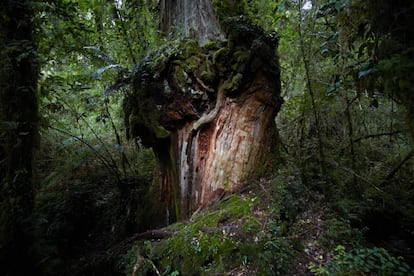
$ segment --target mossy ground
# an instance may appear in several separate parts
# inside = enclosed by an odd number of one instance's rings
[[[137,275],[151,275],[155,268],[163,275],[283,275],[291,269],[292,259],[301,254],[302,249],[295,236],[287,232],[290,227],[287,219],[282,218],[280,205],[283,200],[283,193],[279,193],[284,185],[271,179],[263,179],[252,182],[243,192],[228,197],[202,211],[196,213],[187,221],[171,225],[167,228],[176,234],[166,240],[137,243],[139,255],[154,265],[135,268]],[[129,273],[134,268],[135,258],[129,266]]]
[[[348,217],[340,214],[322,194],[310,190],[301,182],[300,175],[290,166],[279,168],[277,175],[259,179],[254,179],[245,183],[245,190],[229,196],[201,211],[195,213],[189,220],[171,225],[167,229],[175,234],[166,239],[141,241],[131,244],[131,249],[127,255],[129,262],[124,263],[126,275],[152,275],[156,273],[163,275],[334,275],[328,272],[340,273],[350,271],[355,274],[342,274],[346,275],[361,275],[367,271],[381,275],[389,275],[391,271],[399,272],[413,273],[401,258],[395,258],[384,249],[375,247],[364,240],[364,230],[353,227]],[[359,252],[373,252],[379,256],[367,258]],[[137,265],[137,258],[144,261]],[[338,254],[338,248],[344,249]]]

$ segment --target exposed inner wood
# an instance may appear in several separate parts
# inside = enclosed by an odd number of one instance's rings
[[[223,91],[220,92],[214,109],[192,124],[190,123],[177,131],[177,139],[178,145],[175,155],[177,159],[179,180],[181,215],[187,216],[199,208],[219,199],[226,193],[237,191],[241,186],[242,181],[266,166],[270,165],[269,160],[275,141],[275,133],[274,118],[277,108],[275,108],[273,91],[267,89],[265,78],[258,78],[243,95],[237,99],[225,97]]]
[[[224,88],[225,87],[221,86],[218,91],[217,95],[216,104],[213,110],[212,109],[209,113],[205,114],[193,124],[192,130],[194,131],[198,131],[202,126],[211,122],[217,117],[219,111],[224,104],[225,97],[224,92]]]

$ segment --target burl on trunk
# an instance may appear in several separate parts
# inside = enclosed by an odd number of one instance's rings
[[[280,92],[279,64],[275,51],[277,47],[277,37],[265,34],[262,29],[252,24],[243,16],[229,17],[217,23],[212,9],[204,10],[209,1],[193,1],[203,3],[203,10],[198,17],[203,22],[197,23],[195,18],[179,21],[193,24],[187,30],[185,39],[171,41],[169,45],[163,47],[149,54],[135,69],[133,76],[133,90],[125,99],[124,107],[127,130],[132,138],[139,137],[144,145],[152,148],[158,160],[158,171],[155,185],[158,196],[158,207],[168,211],[171,221],[187,217],[194,211],[215,201],[227,193],[231,193],[241,188],[244,180],[264,172],[273,165],[274,157],[272,153],[275,147],[277,134],[274,119],[282,103]],[[196,30],[197,24],[204,24],[209,17],[214,26],[200,27],[200,34]],[[178,19],[170,18],[167,22],[177,22]],[[169,6],[170,11],[178,12]],[[212,32],[217,39],[211,37]]]

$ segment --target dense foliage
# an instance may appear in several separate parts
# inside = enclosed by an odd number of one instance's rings
[[[0,266],[4,268],[3,274],[25,274],[33,268],[34,261],[26,246],[32,242],[30,231],[32,227],[31,213],[33,208],[34,198],[33,163],[34,149],[38,144],[38,105],[36,95],[39,73],[39,62],[34,39],[34,32],[32,24],[34,13],[29,1],[21,0],[17,1],[3,1],[0,7],[0,42],[1,46],[0,53],[1,66],[0,71],[0,210]],[[20,266],[18,258],[26,259],[26,266]]]
[[[142,271],[167,275],[191,275],[221,273],[262,273],[266,275],[284,275],[291,271],[321,275],[343,274],[408,275],[414,263],[414,145],[414,65],[413,24],[414,2],[401,0],[335,0],[291,1],[243,0],[231,10],[226,1],[213,1],[219,11],[241,18],[241,12],[269,34],[276,33],[280,37],[278,52],[281,65],[282,91],[285,102],[276,120],[280,135],[278,165],[266,179],[248,179],[248,189],[193,217],[190,221],[170,226],[175,235],[161,243],[133,242],[135,233],[157,225],[150,205],[152,173],[156,165],[152,152],[144,147],[139,139],[127,141],[122,106],[123,97],[130,91],[131,77],[137,64],[150,58],[149,54],[178,41],[166,41],[158,31],[159,1],[59,0],[32,2],[35,49],[32,43],[10,44],[0,51],[0,57],[7,56],[7,51],[16,50],[15,58],[20,62],[37,56],[32,62],[41,64],[37,98],[40,112],[39,125],[41,138],[32,179],[35,186],[26,186],[35,198],[32,233],[35,242],[27,245],[36,257],[36,268],[44,275],[93,273],[97,271],[114,275],[132,272],[139,259],[143,260]],[[36,101],[23,101],[13,110],[5,111],[15,100],[3,96],[0,100],[1,121],[0,148],[2,188],[4,181],[5,148],[11,149],[6,134],[19,128],[19,108]],[[13,69],[2,57],[0,70],[2,95]],[[0,40],[6,40],[4,33],[12,26],[1,24]],[[21,170],[6,178],[16,179],[28,172]],[[23,130],[15,133],[24,142],[28,132]],[[1,20],[10,20],[11,15],[0,10]],[[29,18],[15,18],[17,26]]]

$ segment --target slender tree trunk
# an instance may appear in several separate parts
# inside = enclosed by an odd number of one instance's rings
[[[299,41],[301,53],[305,71],[306,81],[306,86],[310,96],[311,100],[313,115],[315,122],[317,136],[318,140],[319,158],[319,163],[321,176],[324,181],[322,189],[325,196],[328,196],[329,193],[327,183],[326,161],[325,154],[324,145],[322,140],[320,119],[320,115],[316,105],[314,92],[312,86],[310,74],[310,70],[309,59],[306,54],[307,53],[305,45],[304,36],[302,29],[302,25],[303,17],[302,12],[303,2],[299,1],[298,7],[299,15],[298,31],[299,35]]]
[[[225,26],[228,31],[224,33],[216,18],[210,1],[204,0],[190,1],[162,1],[162,29],[168,33],[172,25],[194,40],[185,40],[178,49],[167,48],[159,50],[140,64],[136,73],[134,83],[134,93],[128,97],[125,107],[127,123],[133,136],[139,136],[145,145],[152,147],[158,160],[157,196],[158,209],[166,210],[168,222],[187,217],[193,212],[219,199],[227,193],[232,193],[243,187],[244,181],[253,176],[257,176],[273,166],[275,146],[277,142],[277,133],[274,119],[282,103],[280,95],[280,84],[278,60],[275,54],[277,40],[265,35],[263,31],[242,17],[233,18],[232,24]],[[206,40],[215,40],[214,45],[209,45]],[[225,36],[229,37],[228,43],[222,42]]]
[[[352,169],[354,171],[356,171],[357,166],[356,157],[354,138],[353,139],[354,134],[354,130],[353,126],[351,113],[350,109],[352,104],[353,104],[355,97],[353,100],[349,100],[347,96],[345,96],[346,105],[345,114],[347,120],[348,126],[348,134],[350,150],[351,155]],[[355,174],[353,177],[353,190],[356,190],[355,195],[359,196],[361,193],[359,190],[358,180]]]
[[[30,219],[33,205],[32,165],[33,149],[37,135],[37,112],[36,89],[38,74],[38,69],[32,33],[32,21],[33,13],[30,5],[31,1],[19,0],[10,1],[6,0],[0,6],[0,15],[1,19],[0,30],[0,59],[1,63],[0,74],[0,185],[0,259],[1,275],[27,275],[33,267],[33,259],[29,251],[31,246],[29,233],[31,229]]]

